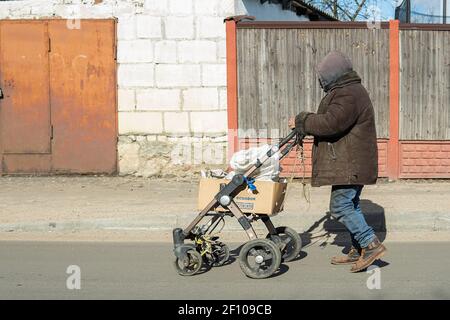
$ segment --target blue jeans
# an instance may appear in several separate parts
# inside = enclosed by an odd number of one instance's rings
[[[331,215],[344,225],[350,233],[353,246],[356,248],[363,248],[368,246],[375,238],[375,234],[373,229],[366,222],[360,207],[360,196],[363,186],[364,185],[334,185],[332,188],[330,203],[330,209]]]

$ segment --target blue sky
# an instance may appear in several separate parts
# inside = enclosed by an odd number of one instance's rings
[[[395,8],[397,5],[397,1],[391,0],[368,0],[370,5],[376,6],[376,7],[380,8],[380,12],[382,20],[387,20],[394,19],[395,13]]]
[[[418,12],[420,14],[424,14],[442,16],[442,0],[411,0],[412,19],[417,21],[412,22],[440,22],[440,18],[427,17],[420,15],[415,15],[414,12]],[[393,19],[395,15],[395,7],[400,4],[401,4],[402,0],[394,1],[396,0],[369,0],[368,4],[380,8],[382,20],[386,20]],[[424,21],[430,19],[434,21]]]

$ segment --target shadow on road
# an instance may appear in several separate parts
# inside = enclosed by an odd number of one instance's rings
[[[351,241],[347,230],[344,225],[332,217],[330,212],[326,212],[323,217],[312,224],[304,233],[300,234],[304,247],[318,242],[323,247],[329,244],[342,247],[342,253],[347,254],[351,247]],[[361,209],[368,224],[373,228],[382,243],[386,237],[386,225],[385,212],[383,207],[367,199],[362,199],[360,202]],[[388,265],[388,263],[380,260],[374,264],[380,267]]]
[[[344,225],[332,217],[330,212],[326,212],[324,216],[312,224],[304,233],[300,234],[303,248],[320,242],[320,246],[334,245],[342,248],[342,253],[347,254],[351,247],[351,243],[349,235]],[[384,208],[370,200],[362,199],[360,203],[364,216],[367,222],[375,231],[379,239],[383,242],[386,237],[386,224]],[[242,245],[230,251],[229,260],[223,265],[228,265],[234,263],[238,258]],[[286,264],[282,263],[278,271],[270,277],[276,277],[283,274],[290,269]],[[299,255],[292,262],[304,259],[308,254],[303,249]],[[373,264],[382,267],[389,265],[386,261],[378,260]]]

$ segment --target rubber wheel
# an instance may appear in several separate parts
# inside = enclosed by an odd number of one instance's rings
[[[227,262],[230,256],[230,252],[229,247],[225,244],[221,242],[214,244],[215,261],[212,264],[213,267],[217,267],[221,266]]]
[[[281,252],[283,261],[288,262],[294,260],[299,254],[301,250],[302,246],[302,241],[298,233],[294,229],[287,227],[283,226],[276,228],[277,234],[279,238],[278,243],[281,239],[283,249]],[[265,238],[270,239],[277,244],[277,239],[273,239],[273,238],[269,233]]]
[[[193,249],[186,251],[186,255],[184,259],[180,259],[176,258],[174,265],[178,273],[183,276],[191,276],[195,274],[201,269],[202,265],[202,257],[200,253]]]
[[[270,240],[266,239],[255,239],[244,244],[240,251],[239,258],[239,263],[244,274],[251,278],[257,279],[261,279],[269,277],[278,269],[281,263],[281,254],[280,250],[276,244]]]

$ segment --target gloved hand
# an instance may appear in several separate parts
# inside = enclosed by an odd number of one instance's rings
[[[295,129],[299,135],[304,136],[308,135],[308,134],[305,130],[305,122],[307,118],[310,114],[313,114],[310,112],[300,112],[295,118]]]

